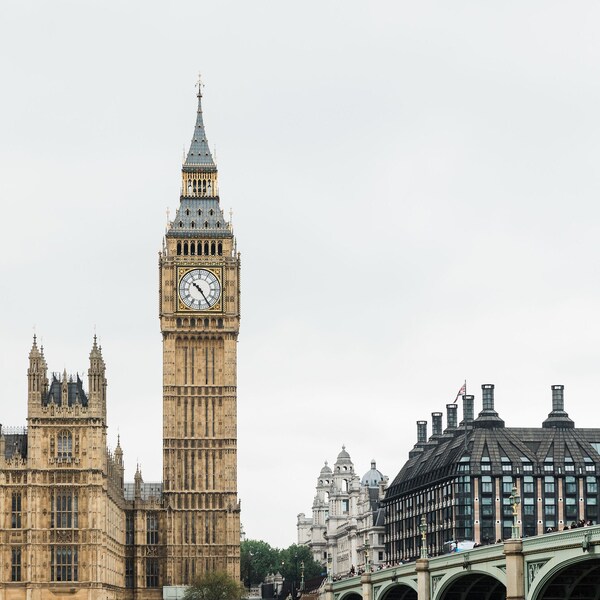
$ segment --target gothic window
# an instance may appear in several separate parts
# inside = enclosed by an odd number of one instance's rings
[[[190,327],[194,327],[196,326],[196,322],[195,318],[191,318],[190,321]]]
[[[209,246],[208,242],[204,242],[204,255],[209,255]],[[205,224],[205,227],[209,226],[208,225],[207,221]]]
[[[204,228],[208,228],[208,221],[205,221],[204,224]]]
[[[126,513],[125,530],[125,541],[126,545],[134,545],[134,518],[133,513],[129,512]]]
[[[184,242],[183,247],[183,253],[186,257],[189,253],[188,242]]]
[[[190,212],[189,209],[186,209],[185,213],[187,217],[188,215],[189,217]]]
[[[70,491],[61,491],[52,494],[51,503],[51,528],[78,528],[78,495]]]
[[[146,587],[151,588],[158,587],[159,571],[159,566],[157,558],[146,558]]]
[[[125,565],[125,588],[134,588],[134,562],[133,558],[127,557]]]
[[[59,432],[57,440],[57,457],[61,459],[67,459],[72,457],[72,436],[71,432],[67,430],[62,430],[64,431]]]
[[[222,318],[218,318],[217,321],[217,326],[218,328],[222,328],[223,326],[223,320]]]
[[[78,551],[77,546],[56,546],[51,549],[51,581],[78,581]]]
[[[192,256],[195,255],[196,251],[196,246],[195,242],[190,242],[190,253]],[[193,227],[193,224],[192,225]]]
[[[11,528],[21,529],[22,525],[22,496],[21,492],[12,492],[11,509]]]
[[[191,228],[195,228],[195,221],[192,221],[191,224]]]
[[[214,210],[212,209],[211,208],[209,212],[210,216],[213,216],[214,214]]]
[[[221,227],[221,222],[219,221],[216,222],[216,227],[219,228]]]
[[[183,221],[180,221],[179,223],[179,227],[182,228],[183,228]]]
[[[214,256],[215,254],[216,249],[215,244],[213,241],[211,244],[211,255]]]
[[[11,551],[11,581],[16,582],[21,581],[21,547],[13,547]]]
[[[202,215],[202,210],[200,209],[198,209],[198,215]]]
[[[177,327],[181,327],[182,325],[182,320],[179,316],[176,320],[176,323]]]
[[[153,512],[148,512],[146,519],[146,529],[147,539],[146,543],[149,545],[153,545],[158,544],[158,518],[157,513]]]
[[[178,241],[177,244],[177,255],[181,255],[181,242]]]
[[[222,244],[220,241],[218,244],[218,255],[221,256],[222,254]]]

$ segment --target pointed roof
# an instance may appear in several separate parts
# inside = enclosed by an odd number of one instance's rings
[[[213,159],[208,143],[203,120],[202,106],[201,102],[202,96],[201,90],[202,84],[199,80],[198,85],[198,91],[197,96],[198,100],[197,117],[194,132],[188,153],[183,167],[196,168],[200,167],[204,170],[216,171],[216,165]]]

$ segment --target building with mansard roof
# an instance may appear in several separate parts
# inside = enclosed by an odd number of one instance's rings
[[[468,540],[486,544],[510,537],[513,520],[512,495],[514,485],[520,502],[517,506],[517,518],[524,536],[538,535],[549,530],[560,530],[577,522],[598,521],[598,475],[600,471],[600,428],[577,428],[564,409],[564,385],[552,385],[552,410],[538,428],[506,427],[494,406],[494,385],[482,385],[482,411],[474,419],[474,395],[463,395],[463,420],[457,423],[457,404],[447,404],[447,427],[443,429],[441,412],[432,413],[432,434],[427,437],[427,421],[417,421],[417,441],[406,462],[388,489],[383,503],[386,513],[386,553],[392,562],[418,557],[421,541],[420,523],[425,519],[427,548],[431,555],[442,553],[446,542]]]
[[[153,600],[181,598],[187,585],[205,571],[224,571],[238,580],[240,573],[240,508],[237,496],[236,374],[240,292],[239,283],[240,260],[231,226],[222,213],[218,192],[217,169],[206,139],[199,86],[197,115],[190,148],[182,168],[181,197],[175,219],[169,225],[159,257],[159,299],[163,354],[163,480],[156,483],[144,483],[139,466],[132,483],[124,483],[123,453],[119,442],[113,453],[107,446],[107,382],[101,348],[94,336],[86,387],[80,375],[49,374],[44,352],[35,339],[29,357],[26,428],[0,427],[0,599],[7,600],[47,600],[68,597],[72,600]]]
[[[319,474],[312,509],[312,517],[307,517],[304,512],[299,514],[297,523],[298,535],[298,543],[309,546],[312,551],[314,560],[326,566],[333,575],[346,575],[354,566],[355,570],[364,568],[366,561],[376,568],[385,562],[384,545],[384,515],[381,505],[388,479],[377,470],[375,461],[371,461],[371,468],[362,478],[355,473],[354,466],[349,454],[343,446],[332,469],[326,461]]]

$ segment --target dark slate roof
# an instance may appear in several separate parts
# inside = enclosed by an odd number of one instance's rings
[[[27,454],[28,440],[27,433],[8,433],[4,434],[5,444],[5,460],[9,460],[16,456],[20,456],[23,460],[27,458]]]
[[[197,117],[194,132],[188,153],[184,165],[184,170],[190,167],[194,170],[198,167],[203,167],[204,170],[212,171],[216,171],[216,166],[211,154],[207,139],[203,121],[201,100],[202,95],[199,89],[198,100]]]
[[[167,237],[204,237],[208,238],[215,237],[232,237],[233,235],[225,219],[217,198],[194,198],[182,197],[175,218],[168,231]]]
[[[160,500],[162,497],[162,483],[156,483],[148,482],[150,483],[141,482],[141,499],[144,500],[155,499]],[[124,495],[126,500],[135,500],[135,482],[128,482],[124,484]]]
[[[586,465],[594,464],[600,469],[600,429],[566,428],[538,428],[476,427],[455,430],[416,446],[409,458],[390,486],[386,494],[386,502],[398,495],[424,487],[458,474],[458,467],[462,457],[470,466],[470,475],[500,475],[523,474],[523,463],[532,463],[534,475],[544,475],[544,464],[552,463],[554,472],[559,466],[565,474],[565,463],[573,462],[576,475],[586,475]],[[488,457],[492,470],[481,472],[481,465],[483,457]],[[502,467],[504,457],[504,464],[511,463],[512,471],[504,471]]]
[[[68,406],[72,406],[77,402],[83,406],[88,406],[88,398],[83,388],[83,384],[78,374],[74,382],[71,377],[67,383],[67,398]],[[58,405],[62,405],[62,382],[56,374],[53,374],[51,383],[48,392],[42,402],[45,407],[52,402]]]

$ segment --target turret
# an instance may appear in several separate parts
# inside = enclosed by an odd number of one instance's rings
[[[33,340],[33,344],[29,354],[29,367],[27,372],[28,378],[28,402],[29,414],[34,410],[39,409],[42,405],[42,401],[48,389],[47,366],[43,352],[43,348],[39,349],[37,345],[37,339],[35,334]]]
[[[89,356],[90,360],[90,367],[88,371],[88,382],[89,404],[91,410],[106,420],[106,393],[107,381],[105,375],[106,369],[101,347],[97,343],[97,336],[94,335],[92,348]]]

